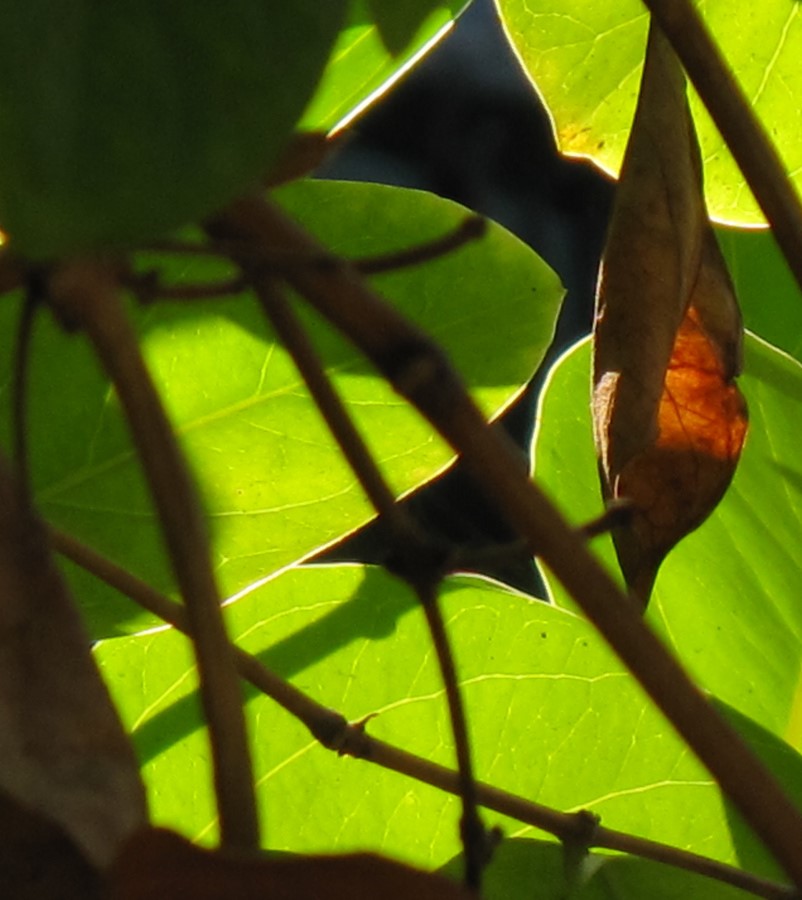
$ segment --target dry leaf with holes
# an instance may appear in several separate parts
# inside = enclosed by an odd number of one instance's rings
[[[4,463],[0,460],[0,729],[0,790],[37,820],[53,821],[91,865],[101,869],[112,861],[124,840],[146,821],[145,796],[135,756],[91,657],[90,645],[65,584],[50,555],[44,527],[30,509]]]
[[[594,335],[593,408],[594,431],[604,497],[631,501],[633,512],[630,522],[612,533],[625,580],[636,598],[646,605],[662,559],[681,538],[698,527],[716,506],[731,481],[747,431],[746,404],[734,381],[741,368],[742,323],[734,291],[705,209],[699,148],[687,102],[685,77],[669,42],[653,23],[650,31],[639,100],[622,169],[600,274]]]

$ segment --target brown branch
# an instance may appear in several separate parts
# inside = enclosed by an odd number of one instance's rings
[[[271,276],[255,273],[254,289],[276,332],[291,355],[342,452],[376,510],[389,525],[397,550],[388,565],[397,575],[409,583],[421,602],[437,657],[446,693],[456,752],[463,811],[461,829],[466,862],[465,884],[471,889],[478,891],[486,858],[485,833],[479,817],[467,725],[452,653],[437,600],[437,589],[444,573],[445,558],[418,528],[405,508],[397,504],[394,496],[339,396],[326,374],[312,344],[282,292]]]
[[[124,279],[123,283],[142,304],[150,304],[160,300],[181,300],[192,301],[219,298],[243,293],[249,286],[246,280],[240,276],[194,284],[165,285],[160,280],[156,271],[147,273],[133,275]]]
[[[802,289],[802,206],[796,191],[786,175],[786,168],[776,148],[769,138],[694,5],[688,0],[643,0],[669,40],[743,174],[774,233],[789,267]]]
[[[458,773],[372,737],[359,724],[349,724],[341,714],[323,706],[266,668],[253,656],[233,645],[232,650],[239,673],[255,687],[304,724],[315,739],[328,749],[378,765],[456,796],[460,795],[460,778]],[[788,887],[703,856],[615,830],[598,827],[593,830],[593,846],[627,853],[670,865],[720,881],[772,900],[790,900],[800,895]],[[187,634],[188,626],[184,608],[155,591],[152,587],[67,533],[49,525],[50,542],[56,551],[178,630]],[[587,833],[578,814],[561,812],[478,781],[475,785],[478,802],[483,806],[549,833],[567,843]]]
[[[294,271],[286,277],[305,298],[361,349],[399,393],[411,401],[463,458],[465,466],[494,500],[511,525],[527,540],[531,552],[540,555],[661,710],[717,780],[720,786],[798,885],[802,887],[802,857],[799,853],[802,817],[776,781],[692,681],[652,631],[644,623],[633,600],[622,593],[600,563],[588,552],[583,535],[569,525],[539,488],[528,477],[526,464],[518,448],[496,427],[488,425],[440,349],[424,333],[379,299],[349,265],[335,269]],[[323,252],[316,241],[275,207],[253,196],[233,204],[223,216],[226,227],[253,246],[307,254]]]
[[[370,451],[322,367],[312,343],[282,292],[281,288],[270,275],[252,277],[254,291],[277,335],[290,354],[344,456],[374,508],[388,523],[395,534],[409,537],[412,530],[409,516],[397,503],[393,493],[375,464]]]
[[[223,844],[233,847],[255,850],[260,844],[250,756],[245,727],[241,694],[220,609],[220,600],[211,567],[205,523],[193,483],[159,397],[142,358],[138,343],[121,300],[114,270],[97,262],[75,262],[66,264],[54,273],[49,284],[49,298],[56,312],[71,324],[85,330],[120,399],[157,509],[172,564],[181,589],[198,666],[200,690],[210,738]]]
[[[330,137],[324,132],[301,132],[293,135],[272,167],[265,180],[266,186],[275,187],[309,175],[317,169],[343,141],[342,137]]]
[[[452,651],[439,604],[436,583],[417,585],[416,592],[423,608],[434,648],[436,653],[447,700],[457,759],[458,779],[458,793],[462,801],[462,812],[460,831],[465,854],[465,883],[468,888],[478,892],[481,886],[482,870],[490,858],[490,843],[478,812],[477,788],[474,775],[467,721]]]
[[[373,275],[419,265],[436,259],[448,254],[470,242],[483,237],[487,229],[487,222],[484,217],[477,215],[469,215],[452,231],[443,236],[394,253],[389,253],[377,256],[352,259],[350,263],[364,275]]]

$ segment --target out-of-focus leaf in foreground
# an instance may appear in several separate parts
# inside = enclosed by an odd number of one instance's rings
[[[0,687],[0,792],[31,814],[25,821],[38,836],[49,834],[37,817],[54,822],[66,836],[58,851],[72,856],[65,841],[67,836],[89,862],[100,868],[110,863],[124,840],[146,820],[144,793],[134,755],[90,653],[90,644],[67,588],[50,555],[44,526],[34,515],[4,461],[0,460]],[[4,803],[7,813],[14,803]]]
[[[658,28],[651,28],[639,101],[622,170],[602,264],[594,332],[593,417],[604,497],[632,503],[631,521],[614,531],[614,541],[624,576],[636,599],[646,604],[659,565],[672,547],[710,514],[730,482],[746,433],[746,406],[734,382],[741,365],[741,321],[732,286],[704,208],[698,146],[685,95],[685,79],[674,52]]]
[[[43,257],[150,239],[209,214],[262,177],[286,142],[311,97],[344,20],[346,0],[233,0],[225,5],[153,0],[122,4],[84,4],[76,8],[51,0],[32,0],[23,4],[4,4],[0,10],[0,220],[17,251],[30,256]]]

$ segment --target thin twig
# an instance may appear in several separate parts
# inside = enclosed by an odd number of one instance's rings
[[[220,609],[220,600],[211,567],[205,524],[194,485],[157,392],[141,356],[137,338],[124,309],[113,269],[89,261],[68,263],[54,273],[49,283],[49,298],[56,312],[85,330],[120,399],[155,503],[172,563],[183,596],[198,666],[201,694],[211,745],[222,842],[229,847],[256,849],[260,844],[250,755],[246,733],[241,694]]]
[[[291,356],[347,461],[371,503],[396,534],[407,533],[410,524],[408,514],[396,503],[396,499],[374,462],[371,453],[322,367],[314,347],[279,286],[271,276],[264,276],[252,278],[255,293],[277,335]]]
[[[437,601],[437,589],[443,576],[445,559],[440,552],[420,531],[405,508],[399,505],[337,392],[329,380],[307,335],[279,287],[271,276],[254,276],[254,288],[276,332],[291,355],[341,450],[375,508],[388,524],[398,551],[389,563],[392,569],[414,589],[422,605],[435,649],[446,693],[460,777],[460,793],[463,809],[461,827],[466,863],[466,886],[478,891],[486,855],[484,831],[478,814],[467,726],[452,653]]]
[[[156,272],[152,272],[127,278],[124,283],[142,304],[149,304],[161,300],[182,300],[191,301],[213,299],[240,294],[249,288],[247,281],[240,276],[194,284],[165,285],[160,281]]]
[[[482,238],[487,230],[487,219],[478,215],[469,215],[451,232],[443,236],[397,252],[370,257],[358,258],[351,260],[352,265],[365,275],[373,275],[419,265],[444,256],[472,241]]]
[[[465,883],[468,888],[478,892],[481,885],[482,869],[488,861],[489,853],[488,838],[478,813],[477,790],[473,769],[467,721],[456,670],[453,653],[438,602],[437,585],[423,583],[415,587],[420,602],[423,608],[437,657],[446,694],[457,758],[458,788],[463,807],[460,828],[462,841],[465,852]]]
[[[688,0],[643,0],[668,38],[743,174],[774,233],[789,267],[802,289],[802,207],[797,193],[786,173],[786,167],[725,60],[694,5]]]
[[[734,804],[797,884],[802,887],[802,857],[799,853],[802,816],[773,777],[734,730],[715,709],[643,620],[633,600],[622,592],[586,546],[584,536],[571,527],[530,477],[519,449],[497,427],[488,425],[441,350],[422,332],[376,296],[354,270],[346,265],[329,270],[298,270],[287,275],[294,288],[361,349],[399,393],[411,401],[462,457],[467,469],[495,501],[500,511],[549,567],[711,773]],[[322,252],[315,240],[279,210],[260,198],[250,197],[233,204],[224,215],[228,227],[251,243],[254,254],[259,246],[311,254]]]
[[[327,748],[377,765],[455,795],[460,796],[460,779],[458,773],[370,736],[358,725],[349,724],[342,715],[320,704],[267,669],[257,658],[237,647],[231,646],[241,676],[304,724],[314,738]],[[706,857],[657,842],[598,826],[593,832],[593,846],[627,853],[670,865],[729,884],[770,900],[791,900],[800,896],[791,888]],[[132,574],[67,533],[49,525],[50,542],[57,552],[181,632],[187,633],[188,627],[184,609]],[[568,841],[583,831],[576,813],[564,813],[477,781],[476,792],[478,802],[485,807]]]

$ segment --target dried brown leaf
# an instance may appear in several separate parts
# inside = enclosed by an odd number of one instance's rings
[[[599,282],[594,340],[594,429],[604,497],[632,501],[633,513],[630,523],[612,533],[624,576],[634,595],[646,604],[658,567],[671,548],[705,519],[716,506],[732,478],[747,430],[746,405],[733,380],[740,371],[742,325],[735,295],[704,206],[699,148],[687,103],[685,77],[671,47],[655,25],[651,28],[637,110],[622,170]]]
[[[304,856],[275,859],[222,850],[212,851],[199,848],[172,832],[161,829],[147,829],[133,836],[108,875],[108,900],[144,900],[157,897],[161,900],[228,900],[233,897],[243,900],[355,900],[374,896],[383,900],[465,900],[472,896],[458,885],[440,876],[414,869],[406,865],[368,853],[337,856]]]
[[[6,464],[0,459],[0,788],[26,809],[58,824],[92,864],[102,867],[111,862],[123,840],[146,820],[144,792],[135,757],[91,656],[89,641],[62,578],[51,558],[44,528],[32,513],[13,480]]]

